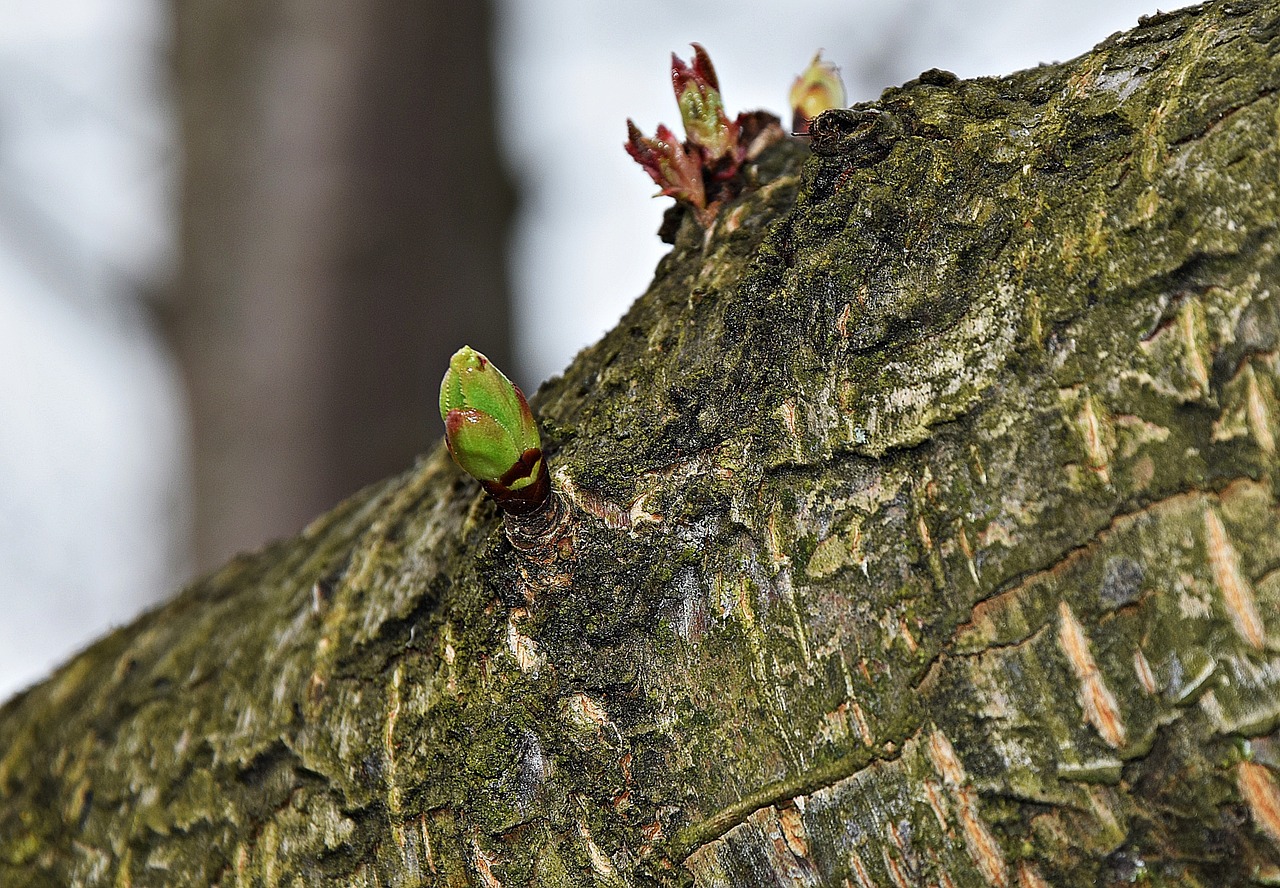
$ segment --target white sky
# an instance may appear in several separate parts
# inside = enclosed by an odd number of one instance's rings
[[[160,0],[0,0],[0,699],[43,675],[75,650],[173,589],[184,573],[184,427],[174,370],[136,301],[138,286],[162,277],[172,248],[170,117],[163,101]]]

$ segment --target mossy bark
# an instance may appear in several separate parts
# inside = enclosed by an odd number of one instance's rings
[[[535,401],[570,521],[560,540],[525,553],[512,549],[493,506],[438,448],[411,471],[358,495],[290,541],[235,561],[135,624],[114,633],[0,711],[0,883],[19,885],[695,885],[947,886],[1238,885],[1280,882],[1280,543],[1276,447],[1280,423],[1280,3],[1233,0],[1151,19],[1074,62],[964,83],[934,71],[860,110],[825,116],[813,149],[789,141],[759,158],[752,187],[705,234],[686,218],[647,295]]]

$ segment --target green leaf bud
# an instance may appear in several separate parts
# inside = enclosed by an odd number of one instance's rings
[[[523,393],[482,354],[467,346],[454,354],[441,385],[439,405],[446,429],[446,443],[456,463],[481,483],[506,511],[522,514],[535,510],[544,502],[549,492],[549,479],[542,453],[538,428]]]

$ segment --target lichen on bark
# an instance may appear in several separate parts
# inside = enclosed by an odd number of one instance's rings
[[[494,508],[439,448],[403,475],[366,490],[292,540],[234,561],[132,626],[117,631],[0,711],[0,883],[40,885],[950,885],[954,886],[1239,885],[1280,881],[1280,539],[1275,468],[1280,419],[1280,96],[1280,3],[1222,2],[1152,18],[1076,60],[995,79],[959,81],[935,70],[865,106],[816,120],[813,150],[790,141],[753,165],[754,187],[723,209],[708,233],[686,218],[651,287],[618,326],[535,398],[556,485],[573,510],[565,535],[545,551],[515,552]]]

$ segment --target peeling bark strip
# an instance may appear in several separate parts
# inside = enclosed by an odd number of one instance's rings
[[[1085,718],[1112,748],[1123,746],[1126,738],[1126,732],[1115,697],[1107,686],[1089,649],[1089,643],[1083,629],[1066,601],[1059,604],[1059,642],[1079,685],[1078,694]]]
[[[1261,649],[1266,643],[1265,629],[1258,609],[1255,595],[1247,578],[1243,576],[1239,568],[1239,556],[1216,512],[1211,508],[1205,510],[1204,518],[1209,560],[1212,566],[1215,583],[1221,594],[1225,608],[1232,623],[1241,637],[1256,649]]]
[[[233,561],[0,709],[0,885],[433,886],[814,886],[818,888],[1087,888],[1136,884],[1227,886],[1280,882],[1280,654],[1267,635],[1280,604],[1280,529],[1275,447],[1280,337],[1280,0],[1233,0],[1151,18],[1076,60],[995,79],[960,81],[936,70],[861,107],[816,118],[813,147],[784,141],[746,164],[747,189],[706,230],[673,216],[674,248],[624,322],[539,393],[536,407],[565,507],[537,528],[507,527],[439,449],[403,475],[361,492],[290,541]]]
[[[1245,802],[1256,827],[1280,847],[1280,789],[1269,769],[1261,765],[1245,761],[1238,765],[1238,783],[1241,795]]]
[[[1007,865],[999,843],[981,814],[978,803],[978,794],[972,786],[950,742],[942,731],[936,730],[931,733],[929,741],[929,755],[935,769],[945,782],[952,793],[966,846],[978,870],[989,885],[995,888],[1005,888],[1009,883]]]
[[[1018,875],[1018,884],[1019,888],[1050,888],[1049,884],[1040,875],[1034,865],[1028,863],[1024,861],[1019,864]]]

